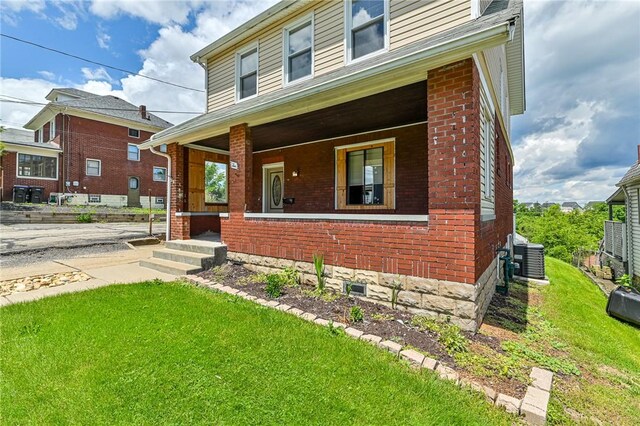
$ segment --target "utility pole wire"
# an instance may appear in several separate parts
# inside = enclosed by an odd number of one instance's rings
[[[131,71],[109,65],[88,59],[72,54],[56,49],[25,40],[20,38],[1,33],[0,36],[30,45],[76,59],[93,64],[125,73],[149,79],[154,81],[184,89],[204,93],[206,91],[199,89],[197,89],[173,83]]]
[[[61,103],[51,102],[50,104],[55,106],[75,108],[85,109],[92,110],[104,110],[119,111],[138,112],[140,109],[126,108],[118,108],[96,107],[76,107],[72,105],[68,105]],[[33,106],[45,106],[49,104],[12,97],[10,97],[14,99],[0,99],[0,102],[11,103]],[[198,115],[203,114],[202,112],[186,111],[179,111],[157,110],[148,109],[147,112],[155,113],[182,114],[191,114]],[[9,97],[10,96],[4,95],[0,95],[1,96]]]

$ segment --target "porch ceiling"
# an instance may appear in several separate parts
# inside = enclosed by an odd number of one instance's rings
[[[426,80],[413,84],[334,106],[261,125],[252,128],[253,152],[293,145],[317,140],[326,139],[427,121],[427,87]],[[229,133],[193,143],[193,145],[225,150],[229,149]]]

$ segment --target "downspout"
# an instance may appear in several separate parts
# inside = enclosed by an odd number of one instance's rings
[[[629,218],[632,217],[631,204],[629,194],[625,186],[621,186],[625,195],[626,219],[626,243],[628,272],[632,280],[634,275],[633,256],[633,246],[631,238],[632,238],[632,227]]]
[[[171,209],[171,185],[172,177],[171,162],[171,156],[165,153],[155,150],[153,146],[149,147],[149,148],[152,153],[163,157],[167,159],[167,176],[166,215],[166,231],[165,240],[166,242],[170,241],[170,231]]]

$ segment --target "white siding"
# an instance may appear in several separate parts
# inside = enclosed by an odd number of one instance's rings
[[[338,69],[344,66],[344,12],[345,8],[342,2],[330,1],[325,1],[315,11],[315,75],[318,76]]]
[[[422,40],[440,32],[447,30],[471,20],[471,2],[467,0],[390,0],[390,50],[396,49],[411,43]]]
[[[508,134],[510,134],[510,113],[508,101],[507,72],[506,52],[503,45],[488,49],[483,52],[489,73],[490,85],[494,91],[494,102],[496,107],[500,112],[503,118],[506,128]]]
[[[627,227],[630,227],[630,241],[626,242],[632,246],[632,264],[629,269],[635,275],[640,276],[640,217],[639,213],[640,201],[638,197],[638,191],[640,190],[640,186],[636,185],[627,188],[629,195],[627,214]]]

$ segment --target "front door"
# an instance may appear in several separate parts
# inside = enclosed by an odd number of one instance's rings
[[[131,175],[128,179],[128,188],[127,207],[141,207],[140,201],[140,197],[139,178]]]
[[[282,213],[283,211],[284,172],[284,166],[278,166],[276,167],[270,167],[265,169],[265,181],[264,196],[266,212],[273,213]]]

